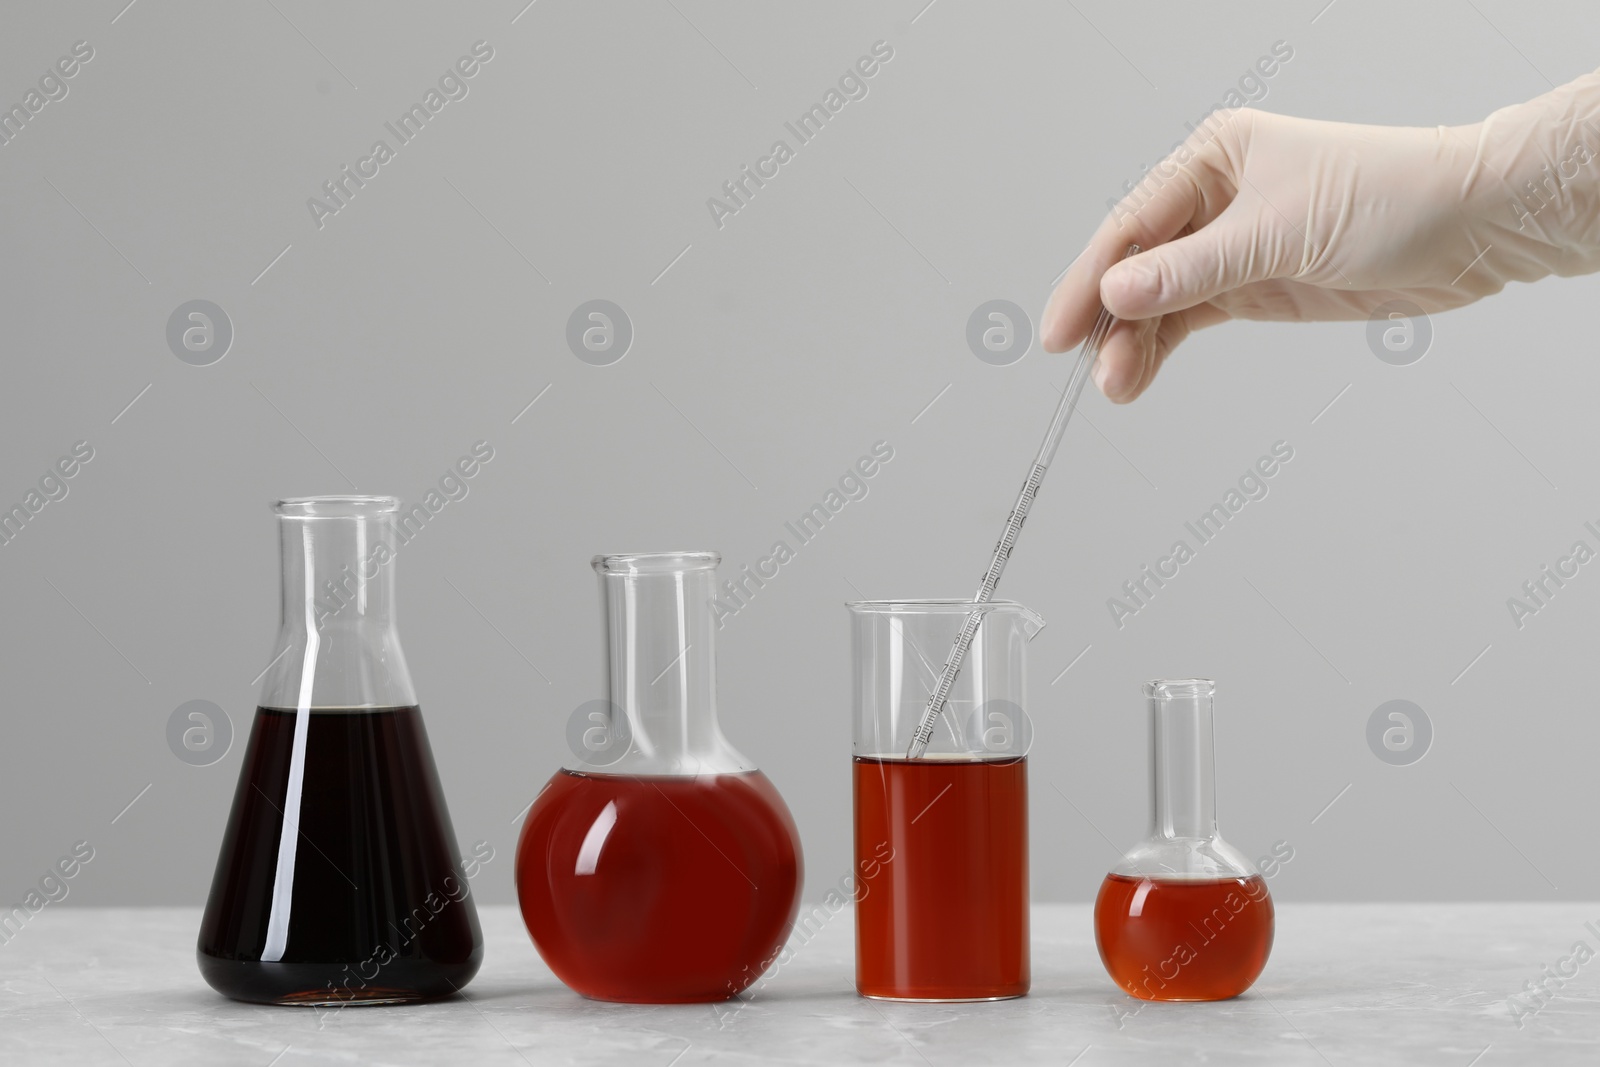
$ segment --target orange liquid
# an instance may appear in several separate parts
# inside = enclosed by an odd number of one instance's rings
[[[528,812],[518,848],[516,875],[521,914],[538,950],[553,972],[572,989],[590,998],[637,1003],[680,1003],[724,1000],[747,988],[778,956],[798,913],[802,863],[798,832],[788,810],[772,783],[760,772],[696,776],[632,776],[562,772],[556,774]]]
[[[1195,880],[1142,878],[1111,874],[1104,880],[1095,905],[1096,940],[1103,963],[1113,980],[1131,997],[1161,1001],[1209,1001],[1233,998],[1249,988],[1264,969],[1274,937],[1274,909],[1264,880],[1258,874],[1245,878]]]
[[[857,957],[857,989],[863,996],[923,1000],[965,1000],[1022,996],[1030,988],[1026,761],[888,760],[858,757],[854,759]]]

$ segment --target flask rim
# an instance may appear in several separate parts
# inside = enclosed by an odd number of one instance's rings
[[[281,498],[272,504],[272,511],[281,518],[294,519],[361,518],[395,513],[400,509],[399,497],[383,495],[319,495]]]
[[[1159,700],[1184,699],[1214,696],[1216,682],[1211,678],[1183,678],[1181,679],[1156,679],[1146,682],[1143,686],[1143,693],[1147,698]]]
[[[681,551],[621,553],[596,555],[591,560],[591,565],[599,574],[630,575],[650,575],[714,569],[721,563],[719,552],[706,550]]]

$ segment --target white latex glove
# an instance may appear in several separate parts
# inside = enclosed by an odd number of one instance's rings
[[[1424,128],[1381,127],[1298,119],[1246,109],[1216,113],[1110,214],[1056,289],[1041,320],[1042,347],[1056,353],[1078,344],[1090,329],[1102,303],[1120,320],[1102,350],[1094,380],[1111,400],[1127,403],[1147,389],[1164,360],[1190,332],[1232,318],[1298,321],[1361,319],[1389,300],[1406,298],[1430,313],[1458,307],[1499,291],[1508,282],[1600,270],[1600,71],[1525,103],[1501,109],[1473,126]],[[1120,263],[1130,243],[1147,250]]]

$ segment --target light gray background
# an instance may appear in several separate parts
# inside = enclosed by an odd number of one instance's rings
[[[0,102],[13,103],[80,38],[97,54],[0,157],[0,304],[5,336],[0,498],[8,507],[77,439],[97,456],[0,556],[7,731],[0,749],[0,899],[14,901],[80,837],[98,853],[71,885],[71,903],[199,903],[205,894],[277,619],[276,496],[361,490],[418,499],[476,439],[498,454],[400,562],[401,627],[459,836],[498,849],[479,885],[483,900],[510,901],[517,814],[566,756],[566,716],[598,691],[599,633],[589,556],[599,551],[709,547],[751,563],[877,439],[893,443],[895,459],[719,636],[724,728],[775,779],[801,824],[812,899],[850,869],[847,598],[970,595],[1067,370],[1036,348],[1011,367],[985,366],[964,342],[969,312],[996,297],[1036,312],[1123,182],[1157,159],[1279,39],[1295,49],[1260,106],[1315,117],[1401,124],[1464,123],[1595,67],[1600,13],[1579,3],[1062,4],[649,2],[316,5],[105,2],[9,7],[0,26]],[[1284,839],[1296,854],[1272,885],[1282,900],[1594,898],[1600,857],[1589,845],[1599,736],[1590,666],[1600,577],[1587,568],[1519,632],[1505,601],[1600,518],[1600,478],[1591,463],[1593,278],[1517,287],[1486,304],[1435,318],[1433,350],[1413,367],[1386,366],[1367,349],[1364,324],[1223,326],[1188,342],[1144,400],[1123,409],[1087,394],[1002,587],[1050,620],[1031,648],[1033,877],[1037,900],[1086,900],[1147,819],[1142,679],[1199,673],[1216,677],[1222,828],[1252,857]],[[1270,488],[1120,632],[1104,603],[1280,439],[1296,451]],[[881,38],[895,54],[857,100],[720,231],[704,203]],[[496,55],[429,127],[319,232],[304,204],[480,38]],[[232,352],[209,368],[180,363],[164,341],[172,309],[196,297],[216,301],[235,324]],[[567,315],[596,297],[625,307],[637,336],[621,363],[589,367],[565,347]],[[1432,751],[1410,767],[1383,764],[1366,745],[1368,715],[1395,697],[1416,701],[1434,723]],[[197,769],[167,750],[167,716],[192,698],[226,707],[237,735],[225,759]]]

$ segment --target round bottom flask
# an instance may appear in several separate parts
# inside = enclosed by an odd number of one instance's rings
[[[1150,713],[1152,823],[1150,835],[1128,852],[1102,883],[1094,909],[1096,940],[1102,961],[1113,980],[1131,997],[1158,1001],[1212,1001],[1236,997],[1252,985],[1265,967],[1274,936],[1274,909],[1265,881],[1251,862],[1221,837],[1216,824],[1212,708],[1214,684],[1205,679],[1155,681],[1144,686]]]
[[[794,819],[771,782],[724,739],[716,718],[713,642],[714,552],[596,557],[606,627],[608,700],[599,703],[577,761],[556,773],[531,807],[519,841],[516,872],[518,895],[525,924],[541,956],[563,983],[590,998],[639,1004],[722,1001],[743,991],[775,961],[797,916],[803,856]]]

